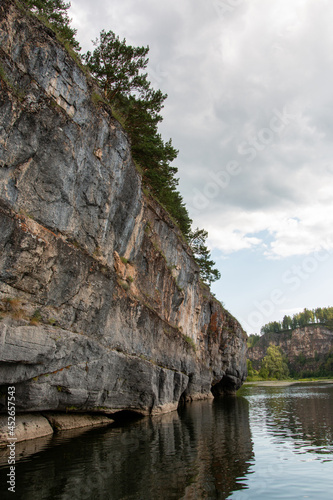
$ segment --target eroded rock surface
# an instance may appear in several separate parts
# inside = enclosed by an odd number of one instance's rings
[[[101,411],[111,413],[129,409],[145,414],[174,410],[181,399],[199,399],[236,391],[246,377],[246,335],[237,321],[211,295],[199,279],[199,270],[187,245],[163,208],[143,195],[140,177],[132,161],[127,136],[108,108],[96,98],[98,91],[91,81],[50,32],[33,17],[26,17],[10,0],[3,0],[0,6],[0,128],[0,315],[0,382],[2,386],[2,410],[4,406],[6,384],[16,384],[18,411]]]
[[[0,448],[4,447],[8,448],[8,443],[15,448],[15,443],[31,439],[52,435],[54,431],[49,422],[44,416],[40,415],[26,413],[25,415],[16,415],[15,428],[15,442],[8,430],[8,418],[4,415],[0,415]],[[7,461],[8,459],[8,449],[7,451]],[[12,456],[16,456],[14,452]]]
[[[266,356],[269,345],[272,344],[280,347],[284,355],[287,359],[290,369],[296,373],[308,372],[309,373],[318,371],[326,357],[333,348],[333,331],[322,325],[311,325],[298,328],[292,331],[287,331],[275,333],[269,332],[262,336],[254,347],[248,349],[248,355],[255,369],[260,369],[263,358]]]

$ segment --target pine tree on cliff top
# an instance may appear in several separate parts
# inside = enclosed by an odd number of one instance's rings
[[[191,220],[181,196],[177,190],[178,180],[176,176],[177,168],[170,164],[177,157],[178,152],[172,145],[171,139],[165,143],[158,131],[158,125],[162,120],[160,113],[167,95],[158,90],[153,89],[145,71],[147,67],[149,47],[133,47],[127,44],[125,39],[121,40],[112,31],[106,32],[102,30],[99,38],[94,41],[95,48],[93,52],[88,51],[84,58],[89,69],[103,91],[105,97],[120,116],[125,129],[130,136],[132,155],[143,171],[143,180],[150,191],[166,208],[176,221],[185,237],[189,235],[191,228]]]

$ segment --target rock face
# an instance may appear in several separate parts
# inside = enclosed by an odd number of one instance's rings
[[[127,137],[107,106],[101,102],[94,84],[48,29],[32,16],[28,17],[9,0],[2,0],[0,7],[0,124],[0,297],[1,301],[0,342],[0,378],[3,410],[6,384],[15,385],[17,411],[100,411],[112,413],[122,410],[131,410],[146,414],[175,409],[181,399],[197,399],[237,391],[246,376],[246,336],[239,324],[210,294],[207,288],[200,283],[199,270],[179,232],[162,207],[142,194],[141,179],[132,161]]]
[[[53,429],[47,419],[41,415],[38,415],[26,413],[25,415],[18,415],[15,421],[15,441],[18,442],[30,439],[38,438],[54,434],[53,433]],[[0,447],[8,447],[10,435],[8,432],[8,417],[5,415],[0,416]]]
[[[94,415],[57,413],[49,413],[42,415],[38,413],[25,413],[16,416],[15,421],[15,443],[19,442],[51,435],[55,432],[88,427],[109,425],[113,423],[113,420],[106,416],[99,414]],[[8,415],[0,415],[0,465],[3,457],[2,448],[7,448],[9,443],[13,442],[11,433],[8,428]],[[5,463],[9,463],[5,458]]]
[[[286,357],[291,371],[296,373],[307,372],[316,372],[323,362],[328,354],[333,348],[333,331],[323,326],[315,325],[311,325],[290,331],[275,333],[267,333],[261,337],[255,346],[248,349],[248,356],[252,363],[255,369],[259,369],[261,365],[262,359],[266,356],[267,350],[270,344],[279,346]]]

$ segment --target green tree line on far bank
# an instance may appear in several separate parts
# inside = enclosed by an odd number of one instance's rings
[[[248,381],[275,379],[278,380],[284,380],[288,378],[298,379],[307,378],[318,378],[322,377],[329,378],[333,378],[333,349],[331,349],[323,356],[318,359],[314,369],[306,366],[307,359],[301,354],[296,361],[297,367],[290,365],[287,358],[284,355],[280,347],[272,344],[268,347],[266,355],[262,361],[261,367],[257,370],[254,369],[251,360],[247,359]],[[309,360],[311,364],[313,360]]]
[[[71,21],[68,15],[70,3],[63,0],[16,0],[17,5],[25,7],[55,32],[58,38],[86,71],[88,71],[100,88],[100,94],[93,96],[95,104],[107,104],[111,109],[113,114],[120,122],[130,138],[132,156],[142,177],[146,195],[157,199],[165,208],[182,233],[185,239],[192,249],[194,257],[199,266],[201,280],[208,285],[220,278],[220,273],[216,268],[206,244],[207,232],[203,229],[192,230],[192,222],[182,197],[177,188],[179,180],[176,176],[178,169],[172,163],[177,158],[178,152],[172,144],[172,140],[164,141],[157,127],[162,120],[161,112],[167,95],[153,88],[148,78],[147,68],[149,47],[132,47],[122,40],[111,31],[102,30],[98,39],[94,43],[94,51],[81,55],[81,47],[76,39],[76,30],[71,27]]]
[[[282,321],[278,321],[270,322],[265,325],[261,328],[261,334],[265,334],[271,332],[277,333],[288,330],[293,330],[299,327],[303,327],[312,324],[319,324],[329,326],[333,326],[333,307],[325,307],[323,308],[316,308],[311,310],[306,308],[301,312],[297,313],[292,316],[286,315],[284,316]]]
[[[247,363],[248,375],[248,379],[252,379],[255,377],[259,377],[264,380],[271,379],[276,379],[281,380],[285,379],[289,377],[289,370],[286,358],[283,354],[281,348],[272,344],[267,348],[267,355],[263,358],[260,370],[258,371],[253,369],[252,363],[248,358]]]

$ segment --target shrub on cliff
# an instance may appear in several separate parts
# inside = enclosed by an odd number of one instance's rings
[[[42,19],[43,21],[47,21],[54,30],[60,37],[64,41],[69,43],[71,47],[78,51],[80,50],[80,46],[78,42],[75,38],[76,32],[77,31],[70,26],[71,21],[67,12],[70,7],[70,2],[66,3],[62,0],[20,0],[20,2],[28,8],[32,12]]]
[[[254,347],[258,342],[260,339],[260,335],[256,334],[251,334],[248,336],[247,343],[247,347],[250,348]]]

